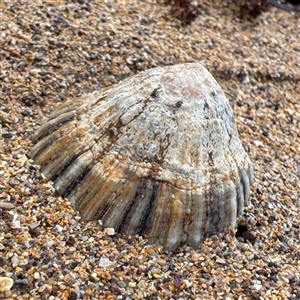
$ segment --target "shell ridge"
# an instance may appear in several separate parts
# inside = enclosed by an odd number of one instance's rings
[[[121,226],[120,231],[130,235],[135,234],[143,234],[142,230],[145,230],[146,225],[152,206],[155,196],[157,188],[157,184],[155,184],[155,181],[150,178],[142,177],[138,181],[136,192],[133,200],[131,205],[128,209],[124,217],[124,222]]]
[[[50,115],[48,120],[51,120],[56,118],[60,115],[76,110],[76,107],[77,101],[71,101],[69,100],[64,103],[59,105],[57,109],[54,110]]]
[[[54,181],[57,176],[57,173],[62,172],[76,159],[84,152],[87,151],[90,146],[89,143],[82,142],[82,138],[85,133],[84,128],[74,127],[69,135],[63,135],[59,132],[60,137],[54,141],[52,145],[38,156],[36,158],[37,161],[43,160],[44,162],[42,169],[43,171],[50,180]],[[65,151],[65,155],[57,158],[57,153],[60,151]],[[68,129],[70,127],[62,126],[62,130],[64,133],[64,129]],[[50,135],[47,139],[51,139]],[[65,138],[68,137],[68,139]]]
[[[157,243],[162,244],[166,237],[166,228],[170,213],[170,204],[169,189],[168,184],[160,183],[158,187],[156,197],[153,202],[152,210],[152,214],[149,216],[148,225],[144,232],[148,236],[151,243]]]
[[[74,189],[79,183],[82,178],[82,173],[88,174],[84,171],[88,168],[91,169],[93,165],[92,161],[93,157],[91,150],[87,148],[73,156],[72,160],[68,161],[70,162],[64,166],[60,171],[55,173],[51,180],[54,181],[55,187],[60,190],[63,195],[66,191],[70,189],[70,184]]]
[[[176,199],[172,199],[170,217],[168,221],[168,225],[165,239],[163,243],[165,246],[166,250],[170,250],[175,249],[179,247],[182,241],[182,233],[184,217],[184,209],[182,201],[176,197],[176,195],[173,197]],[[174,195],[173,193],[171,197]]]
[[[80,182],[80,184],[76,186],[76,188],[69,193],[68,197],[72,199],[72,201],[77,201],[75,206],[79,211],[83,212],[83,218],[89,219],[90,214],[89,209],[94,206],[92,201],[94,196],[97,192],[97,190],[101,189],[104,183],[105,183],[105,179],[101,176],[99,176],[103,170],[103,165],[99,162],[93,165],[88,173],[84,176]],[[86,206],[87,202],[91,202],[91,206]],[[93,214],[97,215],[97,211]]]
[[[240,169],[239,164],[236,159],[235,156],[231,155],[230,154],[230,158],[234,161],[236,171],[234,173],[232,163],[229,162],[227,156],[228,165],[231,166],[230,178],[235,186],[236,194],[236,217],[240,216],[242,213],[244,209],[244,189],[241,189],[240,184],[240,180],[236,179],[238,173],[240,178]],[[227,123],[225,121],[225,128],[227,133],[229,137],[228,144],[229,150],[230,148],[232,152],[232,147],[230,146],[233,140],[232,133],[229,131]],[[234,128],[237,135],[238,133],[236,126],[234,126]],[[231,125],[235,125],[235,124],[234,120]],[[243,150],[244,152],[244,149],[241,144],[242,151]],[[236,178],[232,178],[233,175]]]
[[[207,221],[208,214],[207,211],[207,202],[205,196],[205,192],[200,193],[196,194],[191,194],[192,202],[192,216],[193,214],[192,222],[190,230],[190,235],[189,235],[187,240],[187,244],[190,245],[195,248],[199,246],[201,239],[203,239],[205,235],[205,229]]]
[[[244,169],[243,168],[242,173],[241,182],[243,186],[244,194],[244,198],[245,204],[248,204],[248,200],[250,195],[250,181],[248,175]]]
[[[87,150],[86,146],[78,141],[76,141],[73,143],[68,144],[68,150],[69,150],[66,156],[61,158],[56,159],[54,164],[49,164],[46,173],[47,171],[50,180],[54,182],[57,177],[59,172],[60,173],[64,173],[65,170],[73,164],[75,160],[79,158],[83,153],[87,151]]]
[[[75,115],[75,111],[72,110],[72,111],[65,113],[59,116],[54,119],[48,121],[39,129],[38,129],[32,137],[32,139],[31,137],[32,142],[36,142],[43,138],[43,137],[47,136],[54,131],[57,130],[58,127],[69,122],[73,120]]]
[[[58,190],[60,194],[64,197],[68,198],[72,190],[76,188],[81,182],[84,178],[84,177],[88,175],[91,170],[92,170],[93,166],[91,166],[88,162],[85,164],[85,168],[82,169],[81,173],[77,174],[77,176],[76,178],[72,178],[72,180],[67,182],[64,179],[64,174],[63,174],[57,178],[58,183],[57,184],[59,186]],[[71,165],[70,167],[70,171],[72,171],[75,173],[71,168]],[[62,183],[59,185],[59,180]]]

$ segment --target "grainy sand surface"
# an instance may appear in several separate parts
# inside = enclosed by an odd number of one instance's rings
[[[231,1],[198,1],[202,6],[202,14],[190,25],[184,26],[169,14],[170,7],[153,1],[39,0],[1,0],[0,5],[0,177],[0,284],[6,276],[14,280],[13,288],[0,294],[5,299],[250,299],[300,299],[300,33],[300,17],[272,8],[254,21],[241,21],[238,17],[238,7]],[[205,240],[199,249],[182,248],[175,253],[166,253],[159,247],[148,245],[140,236],[126,237],[104,230],[98,222],[83,222],[66,199],[57,197],[51,183],[44,178],[30,157],[30,137],[57,106],[65,100],[111,85],[140,71],[153,67],[199,61],[212,73],[224,90],[234,111],[241,139],[255,166],[255,183],[252,189],[250,203],[238,224],[238,229]]]

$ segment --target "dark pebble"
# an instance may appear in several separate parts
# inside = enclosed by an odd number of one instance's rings
[[[10,133],[3,133],[2,136],[4,139],[12,139],[13,135]]]

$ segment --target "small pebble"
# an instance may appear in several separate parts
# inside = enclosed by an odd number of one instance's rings
[[[14,283],[13,279],[12,279],[8,277],[0,277],[0,292],[4,292],[9,291],[12,287]]]
[[[106,231],[107,235],[111,236],[115,235],[115,231],[114,228],[105,228],[105,233]]]
[[[105,267],[103,268],[111,266],[113,263],[113,262],[109,260],[109,259],[105,257],[101,257],[99,263],[99,267]]]
[[[129,281],[128,286],[132,288],[136,287],[136,283],[134,282],[130,282]]]
[[[14,207],[14,205],[12,203],[0,201],[0,208],[9,209],[15,208]]]

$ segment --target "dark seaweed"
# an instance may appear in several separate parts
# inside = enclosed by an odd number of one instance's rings
[[[240,17],[244,19],[255,18],[256,18],[264,12],[266,12],[269,8],[270,7],[268,1],[266,0],[243,0],[242,3],[241,5],[240,3]]]
[[[182,25],[188,25],[198,17],[201,13],[201,6],[200,4],[196,5],[192,3],[194,2],[190,0],[165,0],[163,4],[169,5],[171,6],[170,11],[171,15],[181,21]]]

